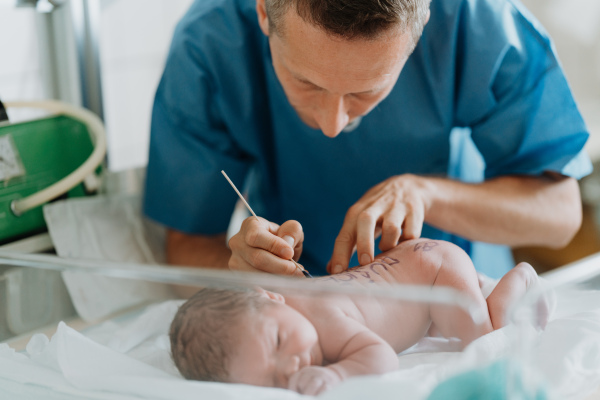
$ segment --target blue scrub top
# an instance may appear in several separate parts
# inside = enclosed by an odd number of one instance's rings
[[[591,163],[582,150],[588,135],[549,38],[540,25],[519,3],[507,0],[432,0],[431,17],[416,48],[408,60],[392,92],[356,128],[333,139],[305,125],[289,103],[273,69],[267,38],[259,29],[254,0],[197,0],[178,24],[154,103],[144,209],[148,217],[177,230],[198,234],[214,234],[226,232],[237,196],[219,171],[225,170],[238,187],[247,186],[250,203],[257,214],[278,224],[293,218],[302,224],[306,237],[301,261],[313,274],[324,274],[346,212],[369,188],[392,176],[407,173],[449,177],[457,164],[468,165],[467,155],[451,160],[450,135],[455,127],[469,127],[472,141],[483,159],[485,179],[508,174],[540,174],[548,170],[579,178],[591,172]],[[469,251],[468,242],[425,225],[422,236],[454,241]]]

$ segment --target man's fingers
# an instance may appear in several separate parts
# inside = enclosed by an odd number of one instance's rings
[[[265,228],[271,232],[274,233],[279,229],[279,225],[275,223],[265,219],[266,218],[250,216],[243,221],[241,226],[240,231],[243,231],[249,227],[256,225]]]
[[[283,259],[289,260],[293,255],[293,250],[288,243],[282,238],[277,236],[269,231],[262,225],[255,223],[256,224],[249,225],[246,230],[244,236],[244,241],[249,247],[259,249],[265,250]]]
[[[377,221],[380,215],[378,208],[369,208],[360,213],[357,220],[357,236],[356,245],[358,260],[361,265],[369,264],[373,260],[374,254],[374,237]]]
[[[259,217],[258,218],[250,217],[243,221],[240,231],[229,240],[229,247],[232,252],[228,265],[231,270],[246,271],[260,271],[274,274],[304,276],[291,260],[293,256],[299,257],[302,250],[302,243],[304,238],[300,224],[295,221],[290,221],[282,228],[276,224]],[[278,237],[279,232],[283,237]]]
[[[273,267],[268,270],[258,269],[254,267],[241,258],[235,259],[231,258],[229,262],[229,269],[231,270],[245,272],[255,272],[270,273],[280,275],[286,275],[295,276],[301,278],[305,277],[303,273],[290,261],[283,260],[283,269],[274,268],[276,265],[270,265]],[[288,265],[291,264],[292,266]]]
[[[424,219],[424,211],[421,204],[421,206],[413,206],[408,214],[405,219],[401,237],[402,240],[407,240],[420,238]]]
[[[341,230],[336,240],[332,257],[327,271],[331,273],[337,273],[346,270],[354,248],[356,248],[359,264],[365,265],[373,261],[374,251],[374,240],[381,230],[380,250],[385,251],[389,250],[397,245],[399,241],[420,237],[424,220],[425,205],[422,187],[417,176],[407,174],[391,177],[368,190],[348,211]]]
[[[327,271],[332,274],[336,274],[345,271],[348,267],[349,262],[355,247],[356,240],[355,237],[355,229],[347,228],[343,226],[335,241],[334,248],[330,264],[330,269]]]
[[[384,216],[381,228],[382,232],[379,247],[381,251],[388,251],[395,247],[399,242],[402,232],[402,226],[406,215],[403,208],[396,208],[391,210]]]
[[[297,275],[296,272],[297,269],[292,262],[281,258],[265,250],[254,248],[242,253],[235,258],[231,257],[229,264],[230,269],[234,269],[242,271],[258,271],[281,275]]]
[[[286,250],[282,250],[278,253],[274,253],[285,259],[290,259],[293,257],[297,260],[302,250],[302,246],[304,239],[304,235],[301,224],[298,221],[290,220],[283,223],[279,228],[277,232],[277,236],[283,239],[289,246],[291,253]]]

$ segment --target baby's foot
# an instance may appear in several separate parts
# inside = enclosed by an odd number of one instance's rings
[[[530,264],[523,262],[517,265],[503,276],[487,299],[488,307],[493,327],[497,329],[504,327],[510,322],[510,317],[509,313],[514,305],[523,299],[526,294],[541,285],[540,279],[536,272]],[[533,322],[535,326],[544,329],[550,316],[551,304],[552,298],[546,293],[540,292],[540,297],[536,301],[533,311]]]
[[[537,328],[545,329],[549,319],[552,310],[556,301],[554,292],[550,291],[540,292],[539,298],[533,307],[534,317],[534,326]],[[526,284],[527,292],[537,289],[542,285],[542,282],[534,268],[529,264],[525,262],[521,262],[513,269],[523,274]]]

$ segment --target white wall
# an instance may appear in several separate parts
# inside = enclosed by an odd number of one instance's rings
[[[13,2],[1,1],[0,6],[0,99],[4,101],[41,99],[46,97],[46,88],[43,76],[43,67],[40,57],[39,44],[36,23],[36,12],[31,8],[14,8]],[[23,110],[8,109],[9,118],[14,121],[31,117],[39,114]]]
[[[116,171],[146,165],[149,140],[150,116],[154,94],[160,78],[175,25],[190,5],[193,0],[105,0],[101,3],[100,40],[100,53],[102,76],[102,86],[104,101],[104,112],[108,138],[109,168]]]

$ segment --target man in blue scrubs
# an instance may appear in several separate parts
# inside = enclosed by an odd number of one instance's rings
[[[168,262],[179,265],[194,265],[298,275],[290,258],[298,259],[313,274],[337,273],[349,267],[353,253],[361,265],[370,262],[378,250],[388,250],[400,241],[421,236],[451,240],[470,251],[470,239],[512,246],[537,245],[559,248],[569,242],[581,224],[580,194],[576,180],[590,172],[592,166],[582,150],[588,135],[549,39],[537,21],[519,4],[511,0],[362,0],[196,0],[177,27],[153,109],[151,140],[144,209],[147,215],[170,228],[167,242]],[[227,247],[225,235],[237,196],[219,171],[223,170],[248,193],[249,202],[263,220],[247,219]],[[451,144],[456,127],[471,133],[461,142],[474,144],[478,154],[466,152]],[[483,169],[481,182],[465,182],[465,174],[478,156]]]

